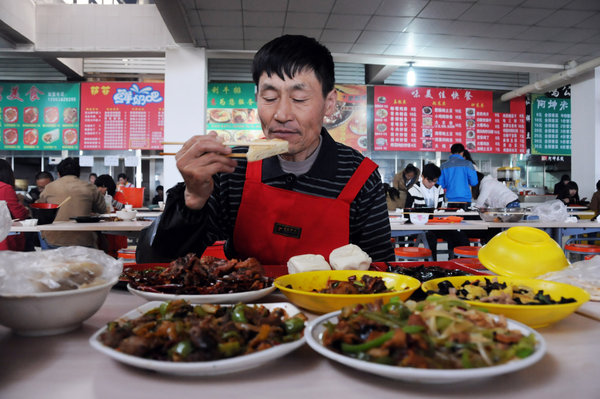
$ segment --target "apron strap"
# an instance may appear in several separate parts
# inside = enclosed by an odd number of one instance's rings
[[[337,199],[348,203],[349,204],[352,202],[360,190],[373,172],[377,169],[378,165],[369,158],[365,157],[346,185],[342,191],[339,195]]]
[[[262,180],[262,159],[261,161],[251,162],[247,162],[246,179],[248,181],[252,181],[260,183]]]

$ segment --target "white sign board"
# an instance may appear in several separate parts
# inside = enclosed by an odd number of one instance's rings
[[[137,167],[138,165],[138,157],[136,156],[126,156],[124,159],[125,167]]]
[[[107,166],[119,166],[119,156],[105,156],[104,159],[104,165]]]
[[[93,167],[94,157],[92,156],[80,156],[79,159],[79,163],[80,167]]]

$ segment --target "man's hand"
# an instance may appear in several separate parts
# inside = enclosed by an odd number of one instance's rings
[[[198,210],[203,207],[212,193],[214,187],[212,176],[217,173],[232,173],[237,165],[236,161],[224,155],[231,154],[231,148],[223,145],[223,140],[213,133],[206,135],[193,137],[187,141],[176,155],[176,165],[182,176],[186,185],[185,196],[185,203],[188,208]]]

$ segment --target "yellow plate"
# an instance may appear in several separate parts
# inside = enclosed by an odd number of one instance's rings
[[[548,234],[539,229],[527,226],[519,226],[511,228],[496,235],[485,245],[479,251],[478,258],[485,267],[499,275],[524,278],[533,278],[544,274],[548,272],[561,270],[569,265],[562,249]]]
[[[496,276],[457,276],[430,280],[423,283],[421,288],[424,292],[438,290],[438,283],[447,280],[458,288],[467,280],[472,281],[496,278],[498,282],[529,287],[536,291],[542,290],[554,300],[559,301],[561,297],[574,298],[576,302],[564,304],[540,305],[518,305],[489,303],[466,300],[464,301],[478,307],[487,309],[491,313],[500,314],[535,328],[543,327],[559,321],[573,313],[577,308],[590,299],[590,293],[578,287],[567,284],[542,280]]]
[[[285,275],[278,278],[274,281],[274,285],[283,292],[290,301],[296,305],[316,313],[326,313],[341,309],[342,307],[362,303],[370,303],[380,298],[385,304],[393,297],[398,297],[402,300],[406,300],[421,284],[418,280],[408,276],[392,273],[372,271],[340,270],[331,270],[329,271],[314,271]],[[356,276],[359,281],[365,274],[375,277],[381,277],[384,281],[387,288],[394,291],[377,294],[363,294],[347,295],[310,292],[314,289],[319,290],[326,288],[328,280],[336,280],[347,281],[348,277]]]

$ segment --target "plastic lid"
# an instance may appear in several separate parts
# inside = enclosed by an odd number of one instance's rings
[[[511,228],[494,236],[487,244],[482,247],[478,254],[478,258],[485,267],[499,275],[513,277],[533,278],[549,272],[561,270],[570,265],[561,247],[545,232],[536,228],[525,226]]]

